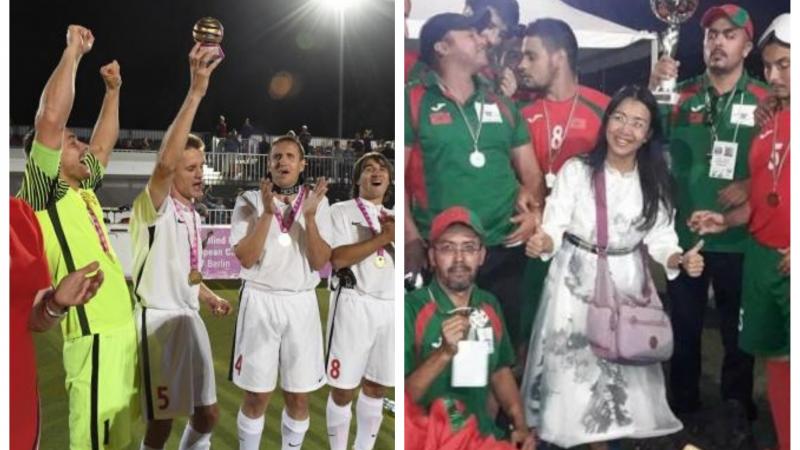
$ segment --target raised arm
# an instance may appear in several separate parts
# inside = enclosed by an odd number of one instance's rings
[[[442,345],[436,350],[430,353],[424,361],[405,377],[405,386],[413,401],[417,402],[423,397],[438,376],[448,367],[457,351],[458,342],[464,338],[469,327],[469,319],[462,315],[453,315],[442,323]]]
[[[305,200],[302,207],[306,225],[306,233],[308,258],[310,265],[313,270],[321,270],[330,259],[331,255],[331,249],[327,242],[322,238],[316,216],[318,206],[325,197],[327,190],[327,179],[321,178]]]
[[[60,149],[61,145],[62,135],[72,108],[75,91],[75,77],[81,57],[90,51],[94,42],[94,38],[90,30],[78,25],[69,25],[67,32],[67,45],[57,66],[47,82],[40,98],[39,106],[34,120],[35,134],[35,139],[46,147],[53,149]]]
[[[261,180],[260,192],[263,208],[263,212],[259,214],[255,205],[249,205],[237,200],[237,204],[234,210],[232,223],[234,231],[238,228],[237,221],[247,225],[246,231],[243,232],[244,236],[234,245],[234,253],[242,266],[248,269],[257,263],[265,247],[266,239],[274,217],[274,206],[272,198],[272,182],[267,180]]]
[[[116,143],[119,132],[119,98],[122,81],[119,63],[115,60],[100,68],[100,74],[103,79],[106,89],[102,105],[90,141],[90,150],[104,167],[107,167],[110,155]]]
[[[168,194],[172,183],[172,179],[186,145],[189,132],[199,105],[207,90],[211,74],[221,61],[218,48],[196,44],[192,49],[189,56],[191,83],[186,97],[173,122],[167,130],[161,145],[156,166],[150,178],[148,185],[151,198],[156,209],[160,207]]]

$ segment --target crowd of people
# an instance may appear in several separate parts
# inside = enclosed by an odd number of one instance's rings
[[[279,381],[284,405],[279,423],[269,425],[280,430],[281,448],[301,448],[310,423],[309,394],[328,384],[331,388],[324,417],[331,449],[346,449],[353,415],[356,420],[355,448],[372,449],[383,420],[384,398],[394,383],[394,215],[391,206],[393,167],[382,153],[366,152],[354,162],[350,199],[330,205],[326,195],[329,183],[321,176],[312,184],[304,177],[307,159],[299,138],[289,135],[273,140],[259,189],[241,192],[234,201],[229,243],[241,266],[241,287],[229,367],[230,380],[243,392],[239,411],[224,411],[218,406],[214,364],[209,337],[199,309],[204,308],[222,321],[235,307],[206,286],[203,277],[203,253],[198,206],[203,195],[204,141],[189,132],[214,72],[225,57],[219,46],[195,44],[188,55],[190,83],[186,96],[162,140],[151,176],[133,202],[130,224],[133,255],[132,282],[130,289],[105,225],[97,193],[119,135],[120,66],[115,60],[99,70],[107,90],[89,143],[79,139],[67,125],[75,96],[75,77],[84,55],[91,51],[95,39],[88,27],[70,25],[61,59],[43,89],[32,133],[25,140],[26,165],[21,190],[11,202],[11,259],[12,339],[10,373],[15,414],[11,414],[11,449],[39,448],[39,441],[69,449],[128,449],[139,409],[147,427],[138,447],[144,450],[164,449],[176,418],[188,418],[177,448],[210,449],[212,432],[222,413],[236,416],[239,449],[258,450],[265,425],[265,412]],[[70,442],[53,442],[40,435],[36,369],[31,332],[61,325]],[[325,341],[323,337],[317,294],[321,269],[330,263],[336,273]]]
[[[520,26],[517,0],[467,0],[463,14],[446,13],[430,16],[418,32],[419,52],[405,50],[405,324],[406,448],[569,448],[585,444],[594,449],[620,449],[622,439],[635,439],[642,448],[754,448],[754,357],[766,359],[767,391],[778,449],[789,449],[789,149],[790,48],[789,13],[780,15],[758,36],[746,9],[732,4],[711,7],[702,13],[703,42],[705,71],[677,83],[677,103],[658,103],[652,92],[664,81],[678,76],[678,62],[664,54],[646,80],[634,80],[610,96],[579,83],[578,46],[574,32],[564,20],[546,17]],[[717,422],[736,416],[721,436],[714,436],[702,417],[701,388],[701,343],[711,288],[723,347]],[[762,57],[765,83],[745,71],[743,62],[752,51]],[[666,275],[667,296],[662,304],[650,273],[657,267]],[[502,63],[508,48],[523,56],[511,65]],[[407,18],[412,4],[405,0]]]

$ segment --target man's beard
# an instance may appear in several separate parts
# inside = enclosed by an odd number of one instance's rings
[[[739,64],[729,64],[730,60],[730,55],[724,52],[720,51],[723,56],[722,65],[715,65],[713,62],[715,52],[713,52],[709,55],[708,60],[707,67],[709,71],[715,74],[725,74],[733,72],[737,68]]]
[[[470,273],[467,279],[458,279],[458,280],[448,277],[442,280],[447,288],[452,292],[461,293],[466,291],[473,286],[476,275],[475,273]],[[454,265],[447,270],[448,275],[458,270],[470,271],[466,265],[461,264],[459,265]]]

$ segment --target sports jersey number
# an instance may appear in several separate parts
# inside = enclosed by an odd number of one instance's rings
[[[337,359],[333,359],[331,362],[330,376],[334,379],[338,379],[338,378],[340,374],[340,361]]]
[[[235,368],[237,372],[237,376],[241,374],[241,369],[243,357],[243,355],[239,355],[239,356],[236,361],[234,368]]]
[[[168,387],[166,386],[157,386],[157,396],[159,401],[158,408],[162,410],[167,408],[169,405],[169,398],[167,393]]]

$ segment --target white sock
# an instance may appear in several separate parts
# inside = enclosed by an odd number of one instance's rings
[[[265,420],[263,415],[256,419],[252,419],[244,415],[240,408],[237,417],[237,425],[239,444],[239,450],[259,450],[260,442]]]
[[[374,398],[366,396],[362,391],[359,395],[356,406],[357,432],[354,447],[357,450],[371,450],[374,446],[380,427],[383,417],[383,398]]]
[[[331,450],[346,450],[348,439],[350,423],[352,415],[351,408],[351,402],[344,406],[340,406],[335,403],[330,393],[327,401],[326,418],[329,441]]]
[[[188,420],[179,445],[179,450],[206,450],[210,449],[211,432],[207,433],[200,433],[191,426],[191,420]]]
[[[298,420],[292,419],[288,414],[287,410],[284,408],[282,412],[282,425],[281,429],[282,439],[282,450],[291,450],[301,448],[304,437],[310,425],[310,419]]]
[[[144,438],[140,446],[140,450],[163,450],[163,448],[158,448],[150,447],[144,444]]]

